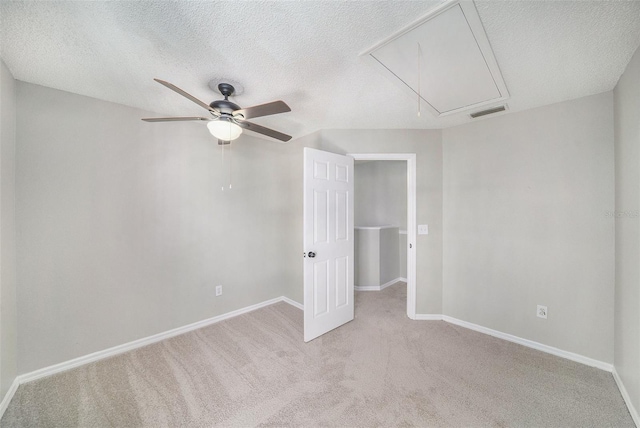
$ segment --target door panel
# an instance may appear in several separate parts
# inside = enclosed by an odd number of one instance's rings
[[[335,260],[335,267],[336,279],[335,283],[336,295],[336,308],[340,308],[343,306],[348,304],[351,299],[348,298],[348,280],[349,270],[348,266],[349,258],[347,257],[340,257]]]
[[[350,195],[348,191],[336,191],[336,241],[343,241],[349,239],[348,228],[349,228],[348,209],[349,197]]]
[[[328,200],[328,191],[318,191],[314,189],[313,216],[313,223],[314,237],[313,242],[314,244],[325,243],[328,241],[328,211],[329,207]]]
[[[328,289],[329,285],[328,264],[328,260],[313,264],[314,275],[313,290],[314,312],[315,317],[326,314],[329,306],[329,296]]]
[[[313,149],[304,148],[304,250],[306,256],[304,260],[304,340],[309,341],[353,319],[354,312],[353,287],[353,244],[353,158]]]

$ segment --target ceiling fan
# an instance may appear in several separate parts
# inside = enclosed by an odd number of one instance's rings
[[[249,119],[287,112],[291,111],[290,107],[281,100],[246,108],[242,108],[227,98],[235,93],[235,87],[228,83],[218,83],[218,89],[225,99],[212,102],[208,105],[185,91],[170,83],[159,79],[153,79],[157,82],[185,97],[208,111],[211,117],[176,117],[144,118],[143,121],[152,122],[195,121],[206,121],[210,133],[219,140],[218,144],[225,145],[238,138],[244,129],[252,131],[284,142],[289,141],[292,137],[288,135],[248,121]]]

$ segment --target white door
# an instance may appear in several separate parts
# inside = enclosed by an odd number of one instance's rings
[[[313,149],[304,148],[304,232],[304,340],[307,342],[354,319],[354,255],[353,198],[354,189],[353,178],[353,158]]]

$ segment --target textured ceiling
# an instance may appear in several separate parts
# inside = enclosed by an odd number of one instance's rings
[[[437,5],[438,1],[378,1],[356,2],[313,1],[297,2],[187,2],[1,1],[0,6],[0,54],[16,79],[170,115],[202,115],[198,107],[151,80],[155,77],[168,80],[207,102],[221,98],[206,86],[214,78],[229,77],[244,84],[244,93],[233,100],[243,107],[283,98],[292,108],[293,112],[254,121],[298,137],[319,129],[342,128],[443,128],[470,121],[465,114],[436,119],[424,111],[418,118],[416,101],[397,91],[396,86],[359,58],[359,54],[417,19]],[[510,112],[517,111],[609,90],[613,88],[640,42],[640,1],[479,1],[475,3],[510,93]]]

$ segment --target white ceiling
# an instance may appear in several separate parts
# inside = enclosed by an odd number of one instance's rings
[[[233,100],[244,107],[282,98],[294,111],[254,121],[298,137],[319,129],[360,128],[443,128],[470,121],[467,114],[436,118],[424,111],[417,117],[417,103],[360,58],[359,54],[416,20],[440,1],[388,1],[222,2],[123,2],[1,1],[0,6],[0,54],[16,79],[157,112],[162,115],[201,115],[199,107],[151,80],[155,77],[169,81],[207,102],[221,98],[206,86],[214,78],[229,77],[242,83],[246,92]],[[640,1],[479,1],[475,3],[512,98],[508,102],[512,112],[611,90],[640,42]]]

